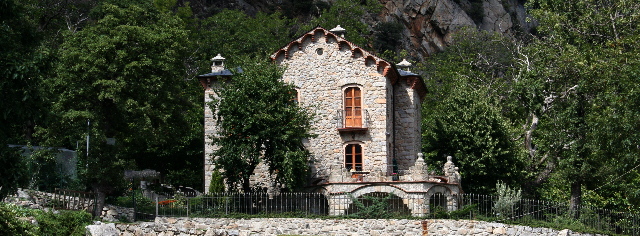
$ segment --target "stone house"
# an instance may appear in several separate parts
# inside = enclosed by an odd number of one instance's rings
[[[461,192],[457,169],[450,160],[445,165],[444,176],[434,176],[429,174],[421,153],[421,101],[427,92],[423,78],[407,69],[410,64],[405,61],[397,65],[378,57],[345,39],[345,31],[339,26],[331,30],[318,27],[292,41],[274,53],[270,58],[277,64],[286,67],[282,80],[292,84],[297,88],[297,100],[302,106],[313,107],[317,117],[313,124],[316,137],[304,141],[306,148],[312,153],[314,162],[310,163],[311,174],[309,184],[310,191],[323,192],[329,201],[349,195],[356,197],[375,192],[391,193],[403,199],[424,199],[435,194],[451,195]],[[197,76],[205,89],[205,102],[210,102],[216,95],[213,88],[232,73],[224,68],[224,58],[219,55],[213,59],[212,73]],[[206,105],[205,111],[205,189],[208,189],[212,169],[211,154],[216,147],[211,144],[211,135],[215,135],[216,127],[213,112]],[[251,184],[272,187],[266,168],[258,168]],[[336,205],[331,203],[330,214],[343,214],[349,202]],[[422,207],[412,207],[413,215],[423,215],[429,210]],[[447,204],[453,205],[454,198],[449,198]]]

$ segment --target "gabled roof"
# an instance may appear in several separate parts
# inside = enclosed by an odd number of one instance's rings
[[[381,71],[381,74],[389,78],[394,82],[401,78],[411,80],[412,86],[413,89],[417,89],[422,99],[426,93],[426,86],[421,76],[411,72],[397,69],[393,63],[381,58],[370,52],[341,37],[322,27],[318,26],[317,27],[290,42],[278,50],[269,57],[273,60],[276,61],[279,57],[284,56],[285,60],[289,58],[289,50],[293,47],[297,46],[300,47],[305,40],[309,38],[314,42],[318,39],[315,38],[316,33],[323,33],[327,41],[331,38],[335,39],[339,48],[348,47],[351,51],[353,56],[360,54],[364,59],[361,63],[367,63],[367,61],[374,62],[378,67],[378,71]]]
[[[339,48],[346,47],[350,48],[353,54],[360,53],[365,60],[363,60],[363,64],[368,59],[373,60],[378,67],[382,67],[383,75],[387,76],[389,72],[398,74],[394,67],[394,70],[390,70],[393,64],[360,47],[340,36],[322,27],[318,26],[317,27],[297,38],[278,50],[269,57],[273,60],[275,60],[283,54],[287,60],[289,57],[288,53],[291,48],[295,46],[301,46],[305,39],[311,38],[312,41],[316,41],[315,37],[316,33],[323,33],[326,39],[328,40],[331,38],[335,39],[339,47]]]

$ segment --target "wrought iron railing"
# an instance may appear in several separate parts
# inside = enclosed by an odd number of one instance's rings
[[[339,110],[337,112],[337,129],[364,129],[369,128],[369,124],[370,120],[369,118],[368,111],[360,108],[355,108],[357,109]]]
[[[510,203],[509,207],[495,208],[499,198],[494,196],[471,194],[446,195],[438,194],[412,194],[403,199],[395,195],[375,192],[355,198],[350,195],[325,195],[318,193],[285,193],[281,194],[253,193],[219,193],[190,198],[175,199],[156,202],[156,215],[161,216],[204,217],[228,217],[236,215],[251,215],[277,217],[314,217],[320,215],[341,215],[341,217],[366,218],[405,218],[416,217],[416,210],[427,212],[419,218],[448,218],[478,220],[527,225],[534,225],[555,228],[562,228],[570,224],[589,231],[610,234],[640,235],[640,215],[584,206],[572,212],[568,204],[545,201],[524,199]]]

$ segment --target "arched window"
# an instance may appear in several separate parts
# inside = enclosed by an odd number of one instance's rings
[[[345,148],[345,168],[348,170],[362,171],[363,169],[363,157],[362,146],[358,144],[348,144]]]
[[[345,90],[344,95],[344,101],[345,123],[345,128],[350,127],[362,127],[362,101],[361,92],[360,88],[356,87],[350,87]]]

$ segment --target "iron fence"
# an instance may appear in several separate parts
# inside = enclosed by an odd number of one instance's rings
[[[52,204],[55,209],[74,210],[84,210],[94,215],[96,204],[96,194],[91,192],[85,192],[63,189],[56,188],[53,195],[51,200]]]
[[[570,225],[577,231],[611,234],[640,235],[640,215],[586,206],[571,209],[569,204],[545,201],[524,199],[511,202],[505,202],[496,196],[469,194],[448,195],[438,194],[418,194],[408,195],[401,198],[393,194],[374,192],[357,197],[347,194],[324,195],[319,193],[284,193],[275,195],[264,193],[221,193],[204,195],[196,197],[182,197],[161,201],[155,201],[155,209],[149,209],[149,213],[159,216],[188,217],[227,217],[253,215],[255,217],[303,217],[336,216],[351,218],[414,218],[461,219],[478,220],[554,228],[564,228]]]

